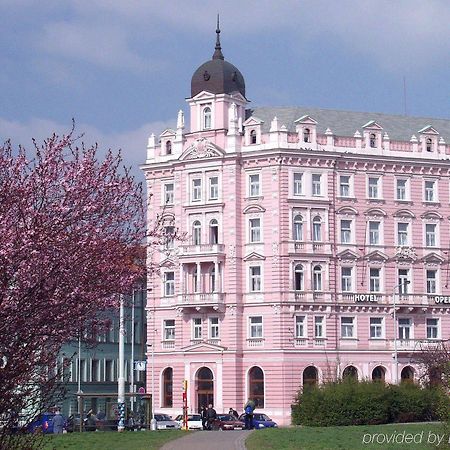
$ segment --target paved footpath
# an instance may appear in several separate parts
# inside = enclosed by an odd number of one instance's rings
[[[245,440],[252,431],[197,431],[165,444],[160,450],[246,450],[245,444]]]

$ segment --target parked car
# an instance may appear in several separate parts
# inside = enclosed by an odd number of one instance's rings
[[[33,433],[39,433],[41,432],[45,434],[53,434],[53,419],[55,414],[51,412],[45,412],[38,415],[27,427],[27,431]]]
[[[271,419],[265,414],[259,413],[254,413],[253,416],[253,425],[255,429],[268,428],[275,428],[279,426]],[[245,414],[242,414],[239,418],[239,420],[245,421]]]
[[[169,416],[166,414],[155,414],[154,417],[156,421],[158,430],[173,429],[180,429],[180,425]]]
[[[202,419],[200,414],[190,414],[187,416],[188,424],[188,429],[191,430],[199,430],[203,429],[202,423]],[[179,424],[180,428],[182,427],[183,423],[183,415],[178,415],[175,419],[175,421]]]
[[[216,418],[212,424],[212,430],[242,430],[244,427],[244,422],[235,418],[235,417],[229,414],[218,414]]]

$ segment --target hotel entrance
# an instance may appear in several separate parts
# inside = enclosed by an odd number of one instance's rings
[[[211,370],[206,367],[201,367],[197,373],[196,379],[197,403],[197,409],[199,412],[202,405],[207,407],[211,403],[214,407],[214,387],[213,374]]]

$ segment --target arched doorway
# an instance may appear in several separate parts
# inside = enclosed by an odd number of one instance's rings
[[[351,379],[357,381],[358,379],[358,373],[357,369],[353,366],[348,366],[344,369],[343,374],[343,379]]]
[[[385,379],[385,370],[382,366],[378,366],[374,368],[372,372],[372,381],[375,381],[384,383]]]
[[[403,368],[401,372],[401,382],[404,383],[413,383],[414,381],[414,371],[412,367],[411,366],[407,366]]]
[[[162,406],[165,407],[172,407],[173,405],[173,369],[169,367],[164,370],[163,375],[163,399]]]
[[[250,369],[249,374],[249,393],[248,397],[254,400],[256,407],[264,408],[264,373],[260,367],[255,366]]]
[[[206,367],[201,367],[197,373],[196,380],[197,402],[197,407],[199,411],[202,405],[207,406],[211,403],[214,407],[214,387],[213,374],[211,370]]]
[[[318,382],[318,372],[316,367],[312,366],[307,366],[303,372],[303,387],[312,387],[317,386]]]

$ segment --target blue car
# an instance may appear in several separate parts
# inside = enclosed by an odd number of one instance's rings
[[[279,426],[271,419],[265,414],[259,413],[254,413],[253,416],[253,425],[255,429],[270,428],[275,428]],[[245,414],[242,414],[238,419],[244,422],[245,420]]]
[[[53,433],[53,419],[56,414],[49,412],[45,412],[38,415],[28,426],[28,431],[32,433],[40,433],[49,434]]]

